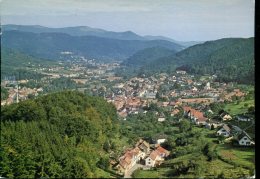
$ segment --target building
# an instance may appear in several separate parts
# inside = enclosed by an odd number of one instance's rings
[[[247,122],[251,121],[251,119],[245,116],[239,115],[235,117],[237,118],[236,119],[239,121],[247,121]]]
[[[161,113],[158,118],[158,122],[162,122],[165,121],[165,115],[162,113]]]
[[[221,117],[223,121],[230,120],[233,118],[228,114],[224,114],[224,115],[219,116]]]
[[[116,168],[117,168],[120,173],[126,173],[138,162],[145,157],[145,153],[140,150],[140,148],[136,147],[134,149],[128,150],[124,153],[124,155],[119,158],[119,163]]]
[[[162,147],[160,146],[159,146],[155,149],[157,150],[152,151],[150,155],[145,159],[145,165],[149,167],[155,167],[156,165],[160,165],[163,160],[164,162],[164,160],[168,155],[169,157],[170,152]]]
[[[198,125],[202,125],[200,124],[204,125],[206,124],[208,119],[205,116],[204,118],[204,114],[202,112],[195,109],[193,109],[190,107],[184,106],[186,107],[183,107],[184,112],[184,116],[189,117],[192,121],[193,122]]]
[[[217,135],[221,135],[227,137],[229,137],[231,134],[231,130],[229,126],[225,124],[224,124],[221,129],[217,131]]]
[[[244,131],[238,135],[237,138],[238,144],[241,146],[248,146],[255,145],[255,144],[251,137]]]
[[[148,154],[150,151],[150,144],[144,140],[140,139],[136,144],[135,146],[141,149],[141,151],[142,151],[146,154]]]

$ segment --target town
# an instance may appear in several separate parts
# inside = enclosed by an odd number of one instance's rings
[[[38,96],[61,90],[77,90],[89,95],[99,96],[115,106],[120,121],[127,121],[129,117],[140,114],[145,115],[152,112],[156,118],[158,123],[163,123],[170,120],[175,119],[179,122],[184,119],[189,120],[193,125],[203,127],[209,130],[214,128],[216,136],[222,136],[228,140],[232,139],[237,141],[236,145],[245,146],[254,146],[254,123],[254,115],[249,115],[246,110],[242,113],[236,114],[231,111],[222,109],[219,113],[210,108],[216,104],[222,104],[237,103],[245,101],[249,95],[249,91],[240,89],[239,85],[232,83],[216,82],[217,75],[211,75],[197,76],[190,74],[183,70],[177,70],[171,74],[161,73],[150,76],[143,75],[127,79],[116,75],[116,69],[120,68],[120,63],[116,61],[112,63],[101,63],[94,59],[89,60],[82,57],[74,57],[74,59],[57,63],[57,65],[49,67],[31,66],[29,70],[37,72],[45,76],[39,80],[23,79],[16,79],[8,77],[1,82],[1,87],[7,90],[8,94],[6,99],[1,100],[1,105],[7,105],[28,99],[32,99]],[[171,153],[160,145],[167,141],[167,135],[157,139],[154,143],[150,143],[140,138],[133,148],[126,148],[116,161],[112,162],[116,172],[126,177],[130,177],[134,170],[141,168],[145,170],[159,166]],[[245,107],[254,111],[254,105],[245,103]]]

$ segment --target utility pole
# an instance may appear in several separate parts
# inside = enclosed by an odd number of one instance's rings
[[[20,72],[18,72],[18,80],[16,80],[17,84],[17,88],[16,99],[16,103],[19,103],[19,82],[20,76]]]

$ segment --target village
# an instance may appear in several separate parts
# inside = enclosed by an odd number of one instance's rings
[[[203,127],[209,130],[214,129],[216,136],[222,136],[227,140],[236,140],[236,145],[243,146],[255,146],[254,136],[248,134],[246,130],[254,125],[254,116],[240,114],[234,115],[224,110],[216,115],[210,107],[211,104],[216,104],[231,103],[234,101],[243,101],[249,93],[240,89],[233,83],[224,83],[216,82],[217,75],[194,76],[182,70],[177,70],[170,74],[162,73],[153,75],[148,77],[144,75],[126,79],[115,74],[115,70],[120,67],[120,63],[116,62],[112,63],[99,63],[94,60],[88,60],[82,57],[77,58],[72,61],[60,62],[56,67],[34,67],[30,70],[36,71],[45,76],[35,84],[44,84],[33,88],[26,86],[30,79],[16,80],[2,80],[0,86],[8,90],[8,95],[7,99],[1,100],[1,105],[8,105],[38,96],[47,94],[46,88],[51,84],[53,80],[64,78],[69,79],[75,86],[74,90],[101,97],[114,105],[118,114],[119,120],[124,121],[128,120],[129,116],[141,114],[145,115],[152,111],[158,123],[163,123],[169,120],[175,119],[179,122],[184,119],[189,120],[193,125]],[[114,163],[114,169],[120,174],[129,178],[134,171],[139,168],[146,170],[159,166],[171,153],[160,145],[167,141],[167,136],[156,139],[155,143],[150,143],[140,138],[135,144],[133,148],[122,149],[122,154]],[[235,121],[245,123],[244,127],[238,126],[229,121]]]

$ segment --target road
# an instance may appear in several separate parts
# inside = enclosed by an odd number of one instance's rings
[[[133,172],[139,168],[143,168],[145,166],[140,164],[135,164],[124,176],[124,178],[133,178],[131,176]]]

